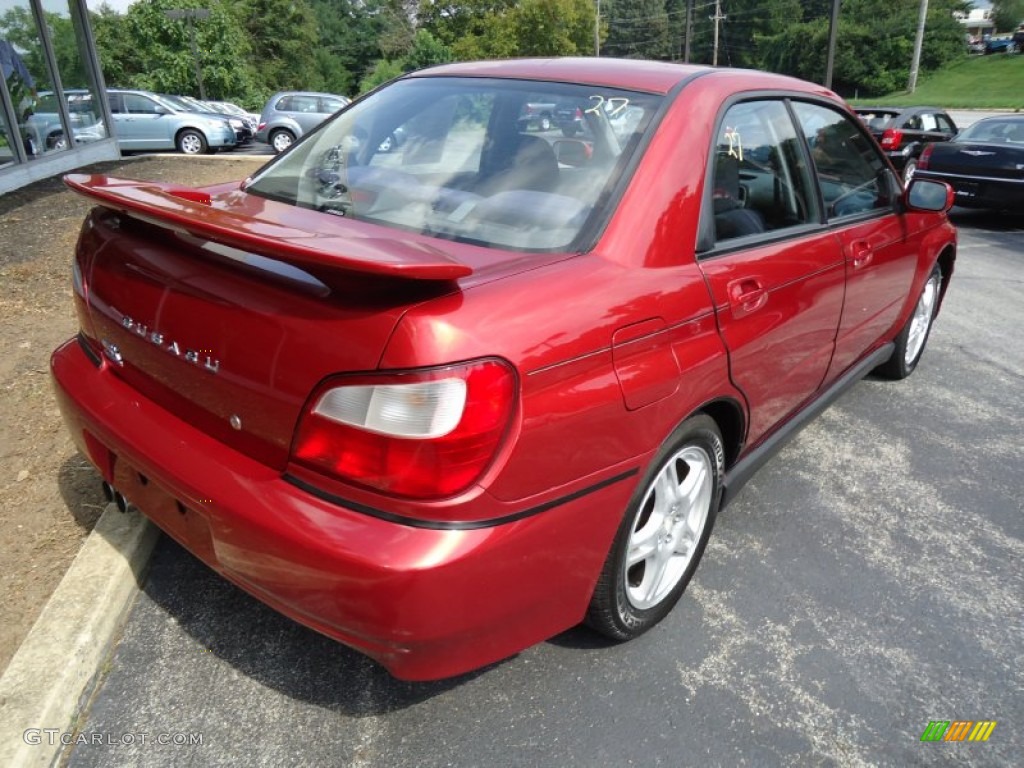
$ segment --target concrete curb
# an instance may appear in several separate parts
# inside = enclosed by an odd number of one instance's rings
[[[120,512],[111,503],[105,511],[0,679],[0,766],[52,766],[64,748],[59,734],[72,732],[75,721],[136,593],[143,572],[159,533],[138,511]],[[54,729],[47,735],[42,729]]]

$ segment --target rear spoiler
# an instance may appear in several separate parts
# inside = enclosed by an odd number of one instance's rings
[[[157,182],[130,180],[97,175],[69,174],[64,177],[64,183],[71,189],[107,207],[163,227],[185,231],[192,235],[291,264],[317,276],[337,279],[339,272],[427,281],[449,281],[472,275],[472,268],[438,249],[411,241],[387,238],[343,237],[298,229],[274,222],[213,206],[210,194],[199,189]]]

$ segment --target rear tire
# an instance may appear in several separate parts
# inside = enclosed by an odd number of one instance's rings
[[[295,140],[294,136],[290,131],[283,129],[277,129],[269,136],[269,141],[275,152],[279,154],[289,148]]]
[[[612,639],[622,641],[632,639],[652,628],[668,614],[681,596],[696,570],[709,538],[720,502],[724,464],[724,452],[721,434],[714,421],[704,414],[689,419],[678,428],[655,458],[632,498],[597,583],[585,621],[591,628]]]
[[[942,277],[941,268],[936,264],[926,281],[913,312],[895,341],[896,346],[890,359],[874,370],[877,374],[890,379],[897,380],[905,378],[914,371],[923,353],[939,305]]]
[[[905,185],[909,185],[917,169],[917,161],[913,159],[909,159],[906,164],[903,170],[903,179]]]

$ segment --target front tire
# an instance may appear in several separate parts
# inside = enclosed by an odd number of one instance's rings
[[[890,379],[899,380],[907,377],[914,371],[923,353],[939,305],[942,277],[941,268],[936,264],[926,281],[913,312],[895,341],[896,346],[891,358],[876,369],[876,373]]]
[[[697,415],[683,423],[659,452],[631,500],[600,576],[585,621],[591,628],[615,640],[629,640],[641,635],[662,620],[678,601],[695,572],[708,541],[719,505],[724,469],[724,452],[721,434],[714,421],[706,415]]]
[[[204,135],[197,130],[187,129],[178,134],[176,144],[178,151],[184,154],[191,155],[197,155],[207,153],[208,145]]]

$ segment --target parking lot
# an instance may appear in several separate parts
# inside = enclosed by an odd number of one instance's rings
[[[70,766],[166,765],[537,766],[594,765],[915,765],[920,764],[1011,765],[1023,747],[1024,514],[1024,408],[1024,308],[1024,218],[956,211],[961,245],[952,286],[918,372],[901,384],[868,378],[853,388],[767,465],[719,517],[708,552],[691,587],[668,619],[636,642],[613,646],[578,628],[475,674],[431,684],[399,683],[366,658],[291,622],[229,585],[166,539],[161,542],[103,684],[78,730],[94,743],[73,747],[64,757]],[[998,723],[987,743],[921,742],[931,720],[994,720]]]

